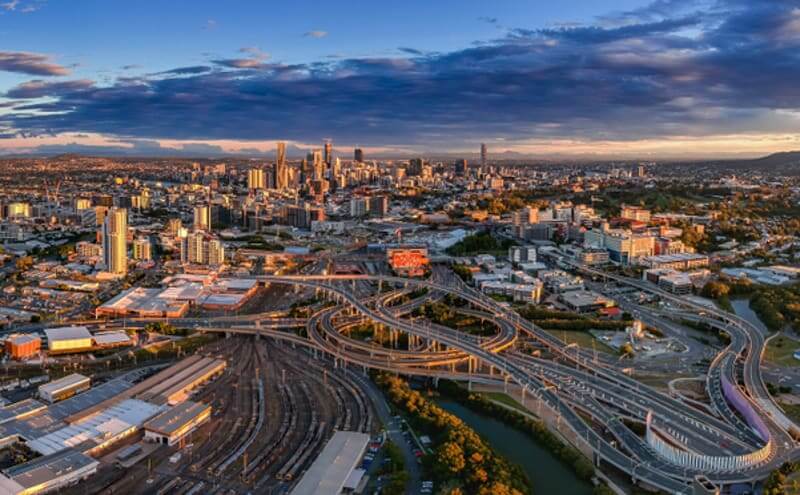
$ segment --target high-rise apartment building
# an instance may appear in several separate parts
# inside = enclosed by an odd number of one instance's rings
[[[127,210],[120,208],[112,208],[107,214],[103,224],[102,235],[102,240],[105,266],[108,272],[121,275],[127,274]]]
[[[220,240],[204,232],[197,231],[190,234],[182,239],[180,252],[182,263],[218,266],[224,264],[225,260],[225,253],[224,246]]]
[[[152,245],[149,239],[145,237],[141,237],[133,240],[133,259],[140,261],[152,261]]]
[[[481,168],[483,169],[487,166],[488,150],[487,145],[483,142],[481,145],[480,155],[481,163]]]
[[[182,223],[180,218],[170,218],[167,223],[167,231],[172,235],[177,235],[179,231],[180,231],[182,227]]]
[[[266,175],[263,169],[259,168],[251,168],[248,172],[248,188],[251,190],[261,190],[266,188]]]
[[[199,205],[194,207],[194,220],[193,225],[195,230],[211,231],[211,214],[210,207],[206,205]]]

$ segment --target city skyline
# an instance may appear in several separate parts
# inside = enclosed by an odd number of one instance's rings
[[[762,5],[738,0],[674,0],[607,2],[566,1],[556,6],[506,4],[489,7],[479,2],[409,2],[389,8],[358,1],[346,6],[320,6],[301,1],[286,7],[246,3],[228,10],[208,2],[162,7],[153,15],[153,3],[130,6],[19,0],[3,4],[0,27],[8,42],[0,49],[0,154],[57,153],[218,156],[228,154],[274,158],[276,141],[285,141],[293,158],[331,138],[338,156],[350,156],[356,146],[372,157],[467,153],[476,158],[483,142],[492,156],[671,159],[750,157],[800,148],[796,86],[800,37],[800,9],[795,1],[781,0]]]

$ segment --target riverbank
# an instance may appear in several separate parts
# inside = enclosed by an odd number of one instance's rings
[[[433,452],[428,454],[420,452],[423,470],[428,479],[435,480],[435,493],[488,495],[493,494],[523,495],[531,493],[529,481],[522,469],[499,454],[462,420],[439,406],[422,393],[411,389],[403,379],[387,374],[377,374],[374,380],[384,392],[391,404],[406,415],[410,424],[417,430],[430,438]]]
[[[574,472],[552,453],[525,436],[520,435],[520,431],[497,419],[475,412],[453,400],[441,398],[435,401],[440,407],[457,416],[484,438],[502,455],[521,467],[531,482],[533,493],[540,494],[556,493],[560,495],[592,495],[593,489],[591,484],[577,478]]]

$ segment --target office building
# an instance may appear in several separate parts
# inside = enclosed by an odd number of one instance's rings
[[[468,163],[466,159],[460,159],[455,162],[455,172],[456,176],[462,177],[467,175]]]
[[[332,141],[330,140],[325,140],[324,145],[324,162],[329,170],[333,160],[333,156]]]
[[[125,275],[127,271],[127,210],[119,208],[112,208],[104,220],[102,232],[102,241],[105,267],[108,272],[119,275]]]
[[[407,166],[406,170],[406,174],[411,177],[421,176],[424,164],[424,160],[421,158],[413,158],[409,160],[408,168]]]
[[[360,163],[364,162],[364,154],[363,149],[359,148],[355,148],[354,151],[354,161]]]
[[[480,152],[481,166],[482,169],[486,169],[485,168],[487,164],[488,151],[487,146],[486,144],[482,143]]]
[[[647,223],[651,220],[651,214],[649,210],[638,206],[633,206],[623,205],[621,209],[621,218]]]

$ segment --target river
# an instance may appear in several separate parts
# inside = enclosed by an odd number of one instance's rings
[[[569,467],[565,465],[551,453],[537,444],[525,434],[497,420],[476,413],[458,403],[444,399],[435,401],[440,407],[457,416],[489,442],[496,451],[514,463],[520,465],[530,479],[534,494],[539,495],[551,494],[566,495],[592,495],[592,485],[578,479]]]
[[[766,334],[768,331],[766,327],[755,312],[750,307],[748,298],[741,299],[732,299],[731,302],[736,315],[746,320],[750,323],[754,325],[759,329]]]

